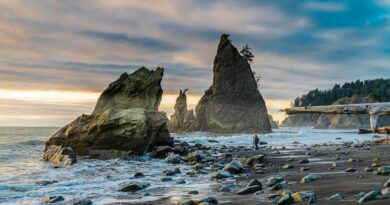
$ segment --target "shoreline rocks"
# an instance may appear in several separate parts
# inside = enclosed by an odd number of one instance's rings
[[[49,161],[55,164],[70,165],[71,165],[77,162],[77,160],[76,156],[71,147],[65,147],[53,145],[51,145],[47,147],[45,152],[43,156],[43,158],[45,161]]]
[[[161,83],[164,71],[164,68],[158,68],[154,71],[143,67],[131,74],[122,74],[119,79],[110,84],[107,89],[103,92],[99,98],[94,111],[91,115],[82,115],[72,122],[62,128],[56,133],[46,142],[45,155],[50,153],[50,147],[53,145],[72,148],[76,155],[84,156],[88,155],[96,158],[103,159],[116,158],[125,155],[141,155],[146,151],[150,151],[156,146],[173,146],[173,139],[168,132],[165,113],[159,112],[158,107],[160,103],[162,94]],[[43,160],[49,160],[45,156]]]

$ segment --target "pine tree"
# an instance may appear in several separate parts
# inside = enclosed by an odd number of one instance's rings
[[[251,49],[248,45],[247,43],[242,49],[240,52],[242,56],[243,56],[245,60],[247,60],[250,65],[253,61],[254,56],[251,51]]]

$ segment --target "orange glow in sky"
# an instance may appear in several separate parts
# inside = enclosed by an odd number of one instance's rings
[[[0,89],[0,126],[6,126],[12,122],[20,122],[21,125],[28,124],[32,122],[38,123],[40,119],[43,124],[47,124],[51,126],[56,125],[60,126],[72,119],[82,114],[89,114],[92,110],[100,94],[96,92],[70,91],[62,91],[54,90],[50,91],[44,90],[16,90]],[[275,120],[281,120],[285,117],[283,113],[278,112],[279,109],[289,106],[289,101],[279,100],[266,100],[267,107],[270,114],[272,114]],[[174,111],[174,105],[176,101],[177,95],[169,93],[163,95],[159,110],[165,111],[170,116]],[[196,105],[202,96],[198,95],[189,95],[188,93],[187,98],[188,109],[195,109]],[[30,122],[22,123],[23,119]],[[51,109],[44,110],[47,106]]]

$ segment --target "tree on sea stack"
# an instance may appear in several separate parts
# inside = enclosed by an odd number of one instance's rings
[[[254,56],[251,51],[251,49],[248,45],[247,43],[242,49],[240,52],[242,56],[243,56],[245,60],[247,60],[250,65],[253,61]]]
[[[259,133],[272,132],[267,110],[264,100],[258,89],[258,82],[247,59],[245,59],[231,42],[228,34],[222,34],[218,46],[217,53],[214,59],[213,70],[213,81],[211,86],[207,89],[197,105],[195,110],[198,123],[198,130],[215,133]]]

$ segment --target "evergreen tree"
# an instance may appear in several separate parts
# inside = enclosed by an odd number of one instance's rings
[[[254,55],[252,54],[251,49],[248,45],[247,43],[242,49],[240,52],[241,54],[248,62],[250,65],[253,61]]]
[[[390,79],[382,79],[369,80],[363,81],[358,80],[354,82],[348,82],[341,85],[336,84],[330,89],[326,90],[322,90],[316,89],[309,92],[299,97],[294,100],[294,106],[299,107],[311,105],[313,106],[320,105],[329,105],[342,98],[355,96],[360,97],[363,99],[366,97],[370,97],[373,101],[378,102],[390,102]]]

